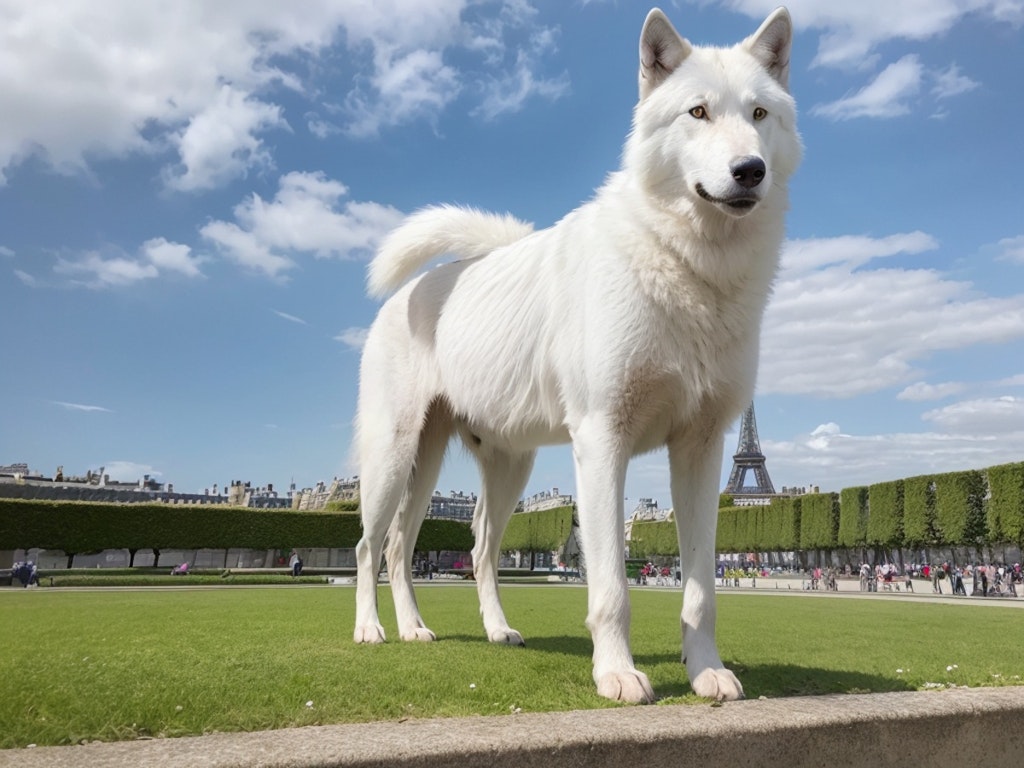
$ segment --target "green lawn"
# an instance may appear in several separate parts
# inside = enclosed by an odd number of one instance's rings
[[[0,595],[4,639],[0,665],[0,747],[58,744],[402,718],[561,710],[617,706],[595,695],[590,670],[591,644],[584,625],[586,590],[567,586],[507,586],[503,594],[509,621],[527,637],[527,648],[495,647],[484,641],[473,585],[423,586],[418,593],[423,616],[440,637],[437,643],[358,646],[351,641],[355,596],[351,586],[125,591],[4,590]],[[1024,657],[1016,648],[1022,616],[1016,609],[903,601],[725,594],[719,597],[719,641],[724,660],[738,672],[749,698],[842,692],[913,690],[948,684],[979,686],[1022,684]],[[633,590],[633,649],[638,666],[648,673],[662,702],[695,702],[679,660],[679,592],[672,590]],[[390,637],[397,636],[387,588],[381,590],[383,620]]]

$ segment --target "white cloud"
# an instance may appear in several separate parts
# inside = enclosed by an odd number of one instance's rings
[[[793,482],[818,485],[824,490],[838,491],[843,488],[922,474],[989,467],[1008,460],[1007,456],[1019,455],[1024,449],[1024,431],[1019,428],[1022,421],[1018,418],[1016,430],[1003,428],[999,433],[985,433],[979,424],[976,430],[897,432],[885,434],[849,434],[830,424],[827,429],[818,428],[809,434],[799,435],[788,441],[761,440],[762,449],[768,460],[769,473],[775,477],[798,478]]]
[[[1002,239],[996,244],[999,251],[997,258],[1015,263],[1024,265],[1024,235],[1020,235],[1015,237]]]
[[[154,469],[151,465],[128,461],[115,460],[107,462],[104,466],[104,474],[108,475],[112,481],[123,482],[133,482],[142,479],[146,474],[152,478],[159,477],[162,473]]]
[[[404,216],[396,209],[375,203],[354,201],[340,203],[348,191],[342,183],[327,178],[321,173],[294,173],[281,177],[278,190],[273,200],[269,202],[254,194],[234,208],[235,222],[213,221],[201,228],[201,235],[214,244],[225,257],[245,268],[277,278],[296,265],[290,254],[305,252],[320,257],[350,258],[372,251],[386,232],[393,228]]]
[[[200,232],[203,238],[213,242],[219,252],[226,256],[229,260],[246,269],[264,274],[275,279],[296,266],[295,262],[290,258],[273,253],[269,246],[251,232],[246,230],[231,222],[213,221],[201,228]]]
[[[867,268],[872,258],[919,253],[934,244],[927,235],[915,233],[876,240],[868,238],[788,242],[783,259],[784,267],[765,315],[758,386],[759,393],[808,394],[821,397],[850,397],[908,384],[923,376],[917,366],[937,351],[959,349],[979,344],[995,344],[1024,338],[1024,293],[1000,298],[982,295],[970,284],[953,280],[932,269]],[[859,254],[850,244],[862,243],[864,254]]]
[[[0,246],[0,257],[15,257],[15,252],[11,249],[5,246]]]
[[[917,56],[910,54],[885,68],[873,81],[854,94],[828,104],[815,105],[811,110],[812,114],[838,120],[844,120],[863,117],[876,118],[891,118],[909,113],[911,109],[910,100],[919,93],[924,71]]]
[[[335,336],[334,339],[348,346],[353,349],[362,349],[365,343],[369,328],[351,327],[345,329]]]
[[[278,85],[299,89],[301,80],[275,66],[291,56],[314,54],[330,42],[348,4],[335,0],[314,0],[299,7],[274,3],[207,3],[200,0],[183,1],[162,12],[150,4],[123,0],[36,0],[31,3],[7,3],[0,10],[0,109],[6,117],[0,130],[0,173],[33,153],[63,172],[87,170],[90,158],[178,150],[186,171],[173,175],[183,187],[198,187],[227,172],[238,173],[249,162],[262,162],[256,133],[274,124],[275,106],[254,97],[239,96]],[[215,117],[227,122],[234,134],[217,137],[209,121]],[[212,156],[215,149],[227,155],[218,161]]]
[[[370,81],[371,88],[352,90],[345,102],[345,111],[348,115],[347,134],[358,137],[375,136],[382,127],[401,124],[422,118],[432,119],[457,97],[460,89],[459,76],[454,69],[444,64],[440,51],[416,50],[390,59],[381,65]]]
[[[345,122],[337,127],[318,117],[307,124],[320,137],[339,130],[370,136],[381,128],[416,120],[432,121],[467,89],[488,106],[483,115],[514,108],[535,93],[554,99],[561,93],[561,80],[549,81],[539,75],[540,56],[553,32],[539,25],[531,5],[523,0],[476,6],[469,20],[462,18],[470,0],[309,0],[298,5],[265,1],[234,3],[181,0],[166,8],[132,0],[34,0],[0,5],[0,163],[0,185],[9,169],[33,155],[62,173],[88,173],[92,159],[147,154],[164,161],[170,151],[176,156],[162,174],[165,183],[177,190],[205,190],[273,164],[272,151],[263,138],[268,131],[289,128],[281,97],[283,88],[305,100],[311,113],[334,110]],[[337,78],[338,46],[347,47],[346,69]],[[498,110],[489,86],[505,95]],[[515,87],[501,81],[501,73],[511,70]],[[342,105],[317,102],[328,92]],[[458,52],[459,68],[447,61]]]
[[[1024,432],[1024,398],[1009,396],[1003,396],[996,398],[978,399],[959,402],[924,413],[921,418],[949,432],[968,435],[995,435]]]
[[[199,266],[203,259],[191,255],[191,248],[187,245],[170,242],[161,237],[151,239],[143,243],[141,250],[144,257],[161,272],[177,272],[188,277],[197,277],[202,275]]]
[[[486,84],[487,91],[484,100],[473,113],[491,121],[504,113],[514,113],[522,109],[526,101],[532,97],[539,96],[553,102],[569,91],[569,79],[567,73],[555,78],[537,79],[535,70],[530,61],[520,60],[513,69],[499,77],[493,77]]]
[[[29,287],[35,287],[39,285],[38,280],[32,275],[20,269],[15,269],[14,272],[15,276],[25,285]]]
[[[479,37],[476,42],[489,52],[488,56],[497,66],[494,74],[485,77],[483,84],[484,98],[474,113],[490,120],[506,113],[518,112],[530,98],[537,96],[553,102],[569,92],[569,76],[564,72],[555,77],[545,78],[538,75],[541,59],[557,50],[557,29],[543,28],[530,35],[529,43],[516,51],[514,64],[500,66],[506,47],[501,39],[502,29],[496,29],[490,38]],[[524,3],[518,3],[522,7],[518,16],[505,16],[512,27],[529,26],[535,11]]]
[[[50,401],[54,404],[69,410],[81,412],[96,412],[113,413],[110,409],[100,406],[74,403],[63,401]]]
[[[996,386],[1007,387],[1024,387],[1024,373],[1016,375],[995,382]]]
[[[67,278],[71,284],[92,288],[113,288],[126,286],[157,278],[168,273],[176,273],[191,278],[203,276],[198,266],[204,259],[191,255],[191,248],[186,245],[170,242],[163,238],[153,238],[142,244],[137,257],[119,253],[113,256],[105,256],[95,251],[88,252],[76,258],[59,257],[53,271]],[[32,282],[22,279],[26,284],[35,285],[35,280],[31,278]]]
[[[264,103],[239,90],[226,85],[220,89],[215,99],[190,119],[188,125],[172,137],[173,143],[177,146],[183,168],[169,169],[164,173],[168,186],[181,191],[191,191],[215,188],[234,178],[244,175],[249,168],[272,167],[270,154],[256,135],[274,127],[287,127],[280,107]]]
[[[961,382],[947,382],[936,384],[929,384],[925,382],[915,382],[897,394],[897,400],[914,401],[923,401],[938,400],[964,391],[966,385]]]
[[[814,65],[855,68],[874,61],[873,53],[884,43],[894,40],[924,41],[941,36],[970,14],[990,23],[1018,26],[1024,23],[1024,4],[1016,0],[902,0],[896,4],[888,0],[864,0],[854,3],[822,2],[818,0],[788,0],[787,5],[798,28],[822,30]],[[764,18],[778,3],[774,0],[727,0],[728,5],[754,18]]]
[[[914,255],[937,249],[940,244],[931,236],[918,230],[908,233],[901,233],[880,238],[852,235],[829,238],[816,238],[788,241],[785,246],[781,268],[784,277],[789,278],[830,265],[842,264],[852,270],[875,259],[904,254]]]
[[[304,325],[309,324],[305,320],[296,316],[277,310],[272,310],[273,313],[279,317],[293,323]]]
[[[978,87],[979,83],[966,76],[961,75],[959,67],[954,63],[945,70],[934,74],[935,82],[932,92],[937,98],[942,99],[948,98],[968,92]]]
[[[119,256],[106,259],[97,252],[88,252],[75,261],[59,257],[54,269],[57,274],[67,276],[72,284],[93,288],[120,287],[133,284],[143,280],[153,279],[160,275],[156,265],[143,263],[134,259]]]

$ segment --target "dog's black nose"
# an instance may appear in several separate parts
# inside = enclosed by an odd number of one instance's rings
[[[730,170],[735,181],[742,187],[746,189],[751,189],[759,185],[766,175],[766,164],[760,157],[752,156],[737,158],[732,164]]]

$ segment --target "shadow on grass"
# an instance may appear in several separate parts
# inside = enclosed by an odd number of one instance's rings
[[[739,677],[747,698],[767,697],[772,698],[834,694],[851,694],[908,691],[915,690],[914,686],[903,680],[869,673],[785,664],[761,664],[745,665],[725,659],[725,665]],[[680,698],[699,701],[685,677],[679,653],[644,654],[640,653],[633,656],[637,667],[650,675],[659,700]],[[593,646],[589,637],[553,635],[526,638],[526,649],[532,652],[574,656],[590,660]],[[438,639],[461,643],[487,644],[487,639],[481,634],[449,635]]]
[[[904,681],[875,674],[791,665],[768,664],[744,666],[725,660],[726,666],[734,672],[741,681],[747,698],[778,698],[832,694],[858,694],[916,690]],[[660,698],[694,697],[691,686],[685,680],[677,683],[655,684],[656,693]],[[638,659],[638,666],[644,669],[645,663]]]

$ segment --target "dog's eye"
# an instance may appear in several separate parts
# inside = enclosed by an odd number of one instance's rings
[[[708,119],[707,109],[703,106],[696,106],[689,110],[689,114],[694,118],[700,120],[704,120]]]
[[[767,115],[767,110],[761,107],[756,107],[753,112],[753,119],[756,121],[760,121],[764,119]]]

